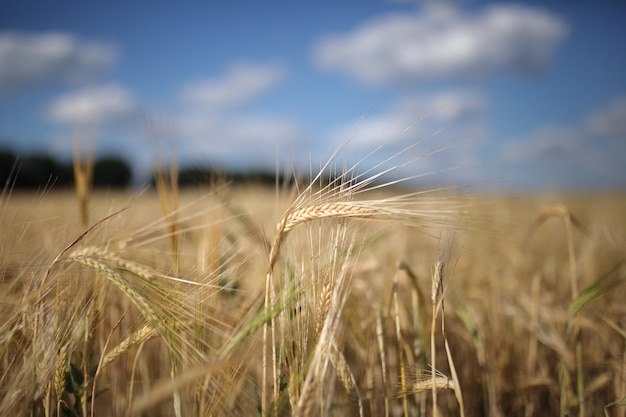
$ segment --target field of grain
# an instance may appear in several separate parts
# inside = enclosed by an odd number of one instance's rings
[[[99,192],[77,199],[74,191],[4,192],[0,204],[0,415],[61,416],[291,416],[453,416],[626,415],[626,198],[618,195],[559,198],[555,196],[512,197],[411,191],[390,188],[367,193],[351,184],[331,183],[325,187],[277,189],[223,184],[182,191],[169,184],[142,192]]]

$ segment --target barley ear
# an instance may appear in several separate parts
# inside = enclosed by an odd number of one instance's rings
[[[131,347],[144,342],[152,338],[157,335],[157,331],[150,324],[145,324],[144,326],[130,335],[106,354],[102,361],[101,368],[102,368],[114,361]]]
[[[61,396],[65,390],[65,377],[67,369],[69,364],[68,351],[67,345],[63,345],[60,350],[57,356],[56,366],[54,376],[54,388],[57,400],[57,402],[61,400]]]
[[[288,212],[277,226],[277,230],[286,233],[294,229],[297,225],[314,220],[324,218],[347,218],[351,217],[358,218],[370,218],[378,213],[374,208],[367,207],[363,205],[352,202],[340,202],[336,203],[330,203],[307,206]]]
[[[343,385],[350,397],[356,400],[359,410],[359,416],[364,417],[364,407],[362,397],[357,385],[355,378],[342,352],[338,350],[337,346],[333,344],[331,351],[331,362],[336,372],[338,378]]]

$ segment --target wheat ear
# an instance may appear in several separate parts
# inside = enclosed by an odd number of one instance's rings
[[[433,390],[433,389],[438,391],[443,390],[454,390],[454,384],[452,380],[448,377],[438,372],[433,372],[432,376],[428,376],[417,380],[410,386],[410,393],[414,393],[427,392]]]
[[[337,203],[330,203],[307,206],[288,212],[277,226],[279,232],[287,233],[300,224],[314,220],[324,218],[346,218],[351,217],[362,218],[370,218],[381,213],[372,207],[369,207],[357,202],[341,202]]]
[[[145,324],[142,328],[133,333],[121,342],[110,351],[106,355],[103,359],[100,367],[103,368],[110,363],[114,361],[131,347],[138,344],[146,341],[157,335],[157,332],[155,328],[149,324]]]

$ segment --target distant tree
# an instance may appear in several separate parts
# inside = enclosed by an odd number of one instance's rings
[[[178,181],[180,187],[184,187],[204,185],[210,184],[215,178],[217,174],[208,167],[191,166],[181,168],[178,174]]]
[[[254,170],[250,171],[235,171],[230,174],[230,177],[234,183],[239,184],[247,184],[269,185],[271,186],[276,184],[276,177],[275,173],[267,171],[259,170]]]
[[[126,161],[120,157],[110,156],[96,160],[94,167],[93,183],[94,187],[111,187],[120,188],[128,186],[132,178],[132,170]]]
[[[33,188],[52,186],[56,187],[69,185],[71,183],[72,173],[71,166],[67,164],[61,164],[51,157],[46,155],[38,154],[26,155],[23,159],[18,160],[18,171],[15,183],[16,187]]]
[[[4,150],[0,150],[0,189],[4,188],[8,184],[9,188],[12,185],[11,182],[8,183],[10,176],[12,181],[16,180],[15,179],[16,172],[15,170],[17,167],[17,155],[9,151]]]

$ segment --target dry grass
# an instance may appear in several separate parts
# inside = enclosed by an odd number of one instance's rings
[[[410,191],[379,185],[386,167],[369,170],[346,169],[325,182],[320,178],[296,190],[295,199],[268,189],[220,186],[184,192],[163,176],[158,191],[132,196],[121,193],[83,194],[89,199],[77,212],[69,193],[3,194],[0,210],[0,415],[67,416],[107,415],[324,416],[458,415],[521,416],[568,414],[625,416],[626,380],[626,309],[623,298],[626,275],[626,200],[619,196],[563,199],[557,207],[550,198],[481,198],[483,204],[448,190]],[[88,206],[93,226],[85,228],[80,212]]]

